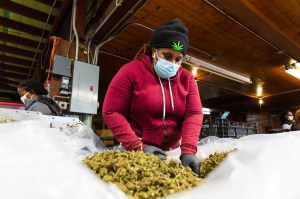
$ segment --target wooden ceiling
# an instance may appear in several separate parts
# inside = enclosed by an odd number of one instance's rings
[[[250,76],[252,84],[245,85],[213,74],[201,74],[198,83],[203,105],[207,107],[222,110],[232,110],[241,112],[280,111],[287,109],[295,109],[300,108],[300,102],[297,97],[300,93],[300,80],[284,72],[284,66],[290,63],[291,59],[300,60],[300,1],[292,0],[225,0],[179,0],[175,1],[155,0],[150,0],[127,22],[127,26],[111,41],[102,47],[102,51],[108,52],[131,60],[142,44],[147,42],[151,35],[153,30],[165,22],[176,17],[181,19],[188,28],[190,45],[188,51],[189,55],[245,76]],[[103,71],[118,64],[110,64],[110,57],[100,53],[99,63]],[[263,96],[257,97],[257,86],[263,86]],[[108,82],[114,74],[113,72],[102,77],[104,82]],[[258,102],[259,97],[265,102],[260,106]]]
[[[249,113],[258,112],[273,112],[300,108],[298,97],[300,93],[300,80],[284,72],[283,68],[293,60],[300,61],[300,0],[175,0],[123,0],[123,1],[103,1],[102,5],[94,6],[93,12],[80,12],[86,19],[83,29],[86,35],[80,38],[83,42],[95,31],[96,27],[100,27],[92,42],[93,47],[101,42],[107,41],[100,49],[98,63],[100,70],[99,101],[102,105],[103,98],[110,81],[121,66],[133,58],[135,54],[143,44],[148,42],[153,30],[165,22],[174,18],[180,18],[189,30],[190,47],[187,51],[189,55],[239,74],[250,77],[252,84],[242,84],[198,69],[197,81],[203,105],[209,108]],[[0,13],[4,12],[0,18],[0,97],[10,97],[16,90],[17,81],[38,73],[29,73],[31,66],[35,56],[37,47],[49,13],[54,1],[41,0],[13,1],[0,1]],[[72,1],[64,0],[55,4],[52,14],[48,21],[49,24],[44,32],[45,38],[56,33],[58,29],[62,24],[62,18],[67,11],[71,9]],[[8,13],[14,13],[38,21],[40,25],[34,25],[33,21],[29,23],[8,17]],[[46,38],[40,45],[39,52],[45,53],[47,44]],[[256,91],[258,86],[262,86],[263,90],[262,96],[257,96]],[[115,2],[122,4],[117,10],[113,10]],[[265,102],[260,106],[258,102],[259,97]],[[32,4],[46,6],[43,10]],[[31,8],[23,2],[31,2]],[[31,36],[23,37],[20,32]],[[191,70],[190,65],[185,67]],[[114,13],[110,17],[110,11]],[[90,0],[89,2],[98,2]],[[10,32],[6,30],[14,30]]]

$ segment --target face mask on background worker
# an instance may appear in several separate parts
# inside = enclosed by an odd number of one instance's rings
[[[26,101],[27,97],[26,97],[29,92],[27,92],[27,93],[23,95],[20,99],[25,105]]]

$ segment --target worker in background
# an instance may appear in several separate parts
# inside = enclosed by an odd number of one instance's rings
[[[149,153],[158,155],[164,160],[166,151],[180,147],[181,153],[180,160],[184,166],[189,166],[197,174],[199,174],[199,163],[195,155],[197,151],[197,145],[203,118],[202,107],[197,85],[192,74],[181,66],[182,61],[187,51],[188,45],[188,30],[177,18],[164,24],[155,30],[148,44],[143,46],[132,61],[122,66],[111,82],[107,91],[104,101],[102,113],[107,126],[110,128],[116,139],[127,150],[143,151]]]
[[[61,109],[57,103],[51,98],[46,96],[48,92],[44,87],[44,85],[40,82],[36,80],[32,79],[26,79],[19,84],[18,88],[18,92],[20,96],[21,101],[25,104],[25,110],[32,111],[36,111],[40,112],[45,115],[52,115],[57,116],[61,115]]]
[[[293,119],[293,113],[290,111],[286,111],[284,112],[280,115],[280,121],[282,126],[282,130],[283,129],[286,131],[290,131],[292,127],[294,117]]]
[[[298,109],[295,113],[295,117],[294,122],[292,128],[293,131],[299,131],[300,129],[300,109]]]

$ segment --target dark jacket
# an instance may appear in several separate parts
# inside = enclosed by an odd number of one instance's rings
[[[153,68],[149,56],[144,56],[139,60],[135,60],[123,66],[115,76],[111,82],[105,97],[102,114],[107,125],[111,130],[116,138],[126,150],[136,150],[140,148],[142,143],[148,145],[156,146],[164,150],[168,150],[173,149],[179,146],[181,140],[181,154],[191,154],[195,155],[197,151],[197,144],[203,119],[202,106],[197,85],[191,73],[185,69],[181,67],[175,76],[171,78],[170,82],[161,78],[162,88],[158,77]],[[163,104],[162,86],[164,91],[166,107],[166,114],[165,120],[162,119],[163,115]],[[172,108],[172,97],[174,104],[174,111]]]
[[[59,106],[53,99],[46,96],[39,96],[35,99],[27,99],[26,102],[25,110],[32,111],[36,111],[40,112],[45,115],[49,115],[60,116],[62,112],[60,107]]]
[[[292,130],[295,131],[299,131],[300,129],[300,123],[294,123],[292,126]]]

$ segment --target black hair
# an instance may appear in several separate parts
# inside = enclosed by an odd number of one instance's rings
[[[142,56],[146,55],[147,56],[152,60],[153,59],[152,56],[152,50],[154,47],[148,44],[144,44],[139,50],[136,54],[134,58],[134,60],[140,60]]]
[[[29,92],[29,91],[33,91],[35,94],[40,95],[47,95],[48,93],[48,92],[44,87],[44,85],[40,82],[36,80],[32,79],[27,79],[23,81],[19,84],[18,88],[19,87],[20,88],[21,87],[25,89],[25,90]]]

